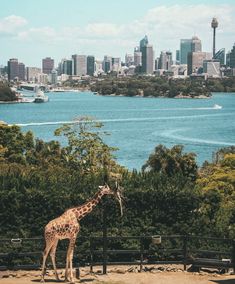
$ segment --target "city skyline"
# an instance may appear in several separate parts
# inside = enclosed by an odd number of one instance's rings
[[[0,64],[5,65],[9,58],[17,58],[26,65],[40,67],[42,58],[52,57],[57,65],[62,58],[70,58],[72,54],[90,54],[101,60],[105,54],[124,59],[126,53],[133,53],[134,48],[142,37],[147,34],[155,52],[156,58],[162,50],[169,50],[174,54],[180,46],[180,39],[189,38],[196,35],[202,40],[202,50],[212,53],[212,37],[211,20],[215,15],[220,23],[217,29],[216,49],[225,48],[226,52],[232,48],[235,40],[235,5],[231,0],[223,1],[223,5],[218,1],[177,1],[177,5],[174,1],[152,1],[125,1],[121,0],[116,3],[102,0],[97,3],[89,0],[82,4],[78,1],[73,0],[67,1],[62,0],[56,6],[56,1],[40,1],[40,5],[28,0],[18,1],[14,0],[10,2],[1,4],[0,19],[0,37],[1,43]]]

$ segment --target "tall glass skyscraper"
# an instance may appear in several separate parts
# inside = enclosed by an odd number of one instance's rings
[[[181,39],[180,44],[180,63],[183,64],[187,64],[187,59],[189,51],[190,52],[201,52],[202,47],[201,46],[201,41],[197,36],[193,36],[192,39]]]

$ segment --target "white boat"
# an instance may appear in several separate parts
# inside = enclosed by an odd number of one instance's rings
[[[214,104],[213,109],[222,109],[222,106],[217,104]]]
[[[49,100],[48,96],[45,96],[45,95],[43,91],[39,89],[36,94],[34,101],[35,103],[39,103],[48,102]]]

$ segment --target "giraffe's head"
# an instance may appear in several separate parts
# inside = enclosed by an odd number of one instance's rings
[[[121,193],[121,189],[119,185],[118,184],[117,182],[114,189],[112,189],[106,184],[102,186],[99,186],[100,192],[104,195],[113,195],[117,201],[118,201],[120,206],[121,216],[123,215],[122,203],[122,199],[123,197]]]

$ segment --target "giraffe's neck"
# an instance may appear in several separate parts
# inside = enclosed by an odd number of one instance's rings
[[[92,211],[100,201],[102,198],[104,194],[102,192],[98,191],[91,200],[80,206],[79,207],[75,207],[73,210],[78,220],[80,220]]]

